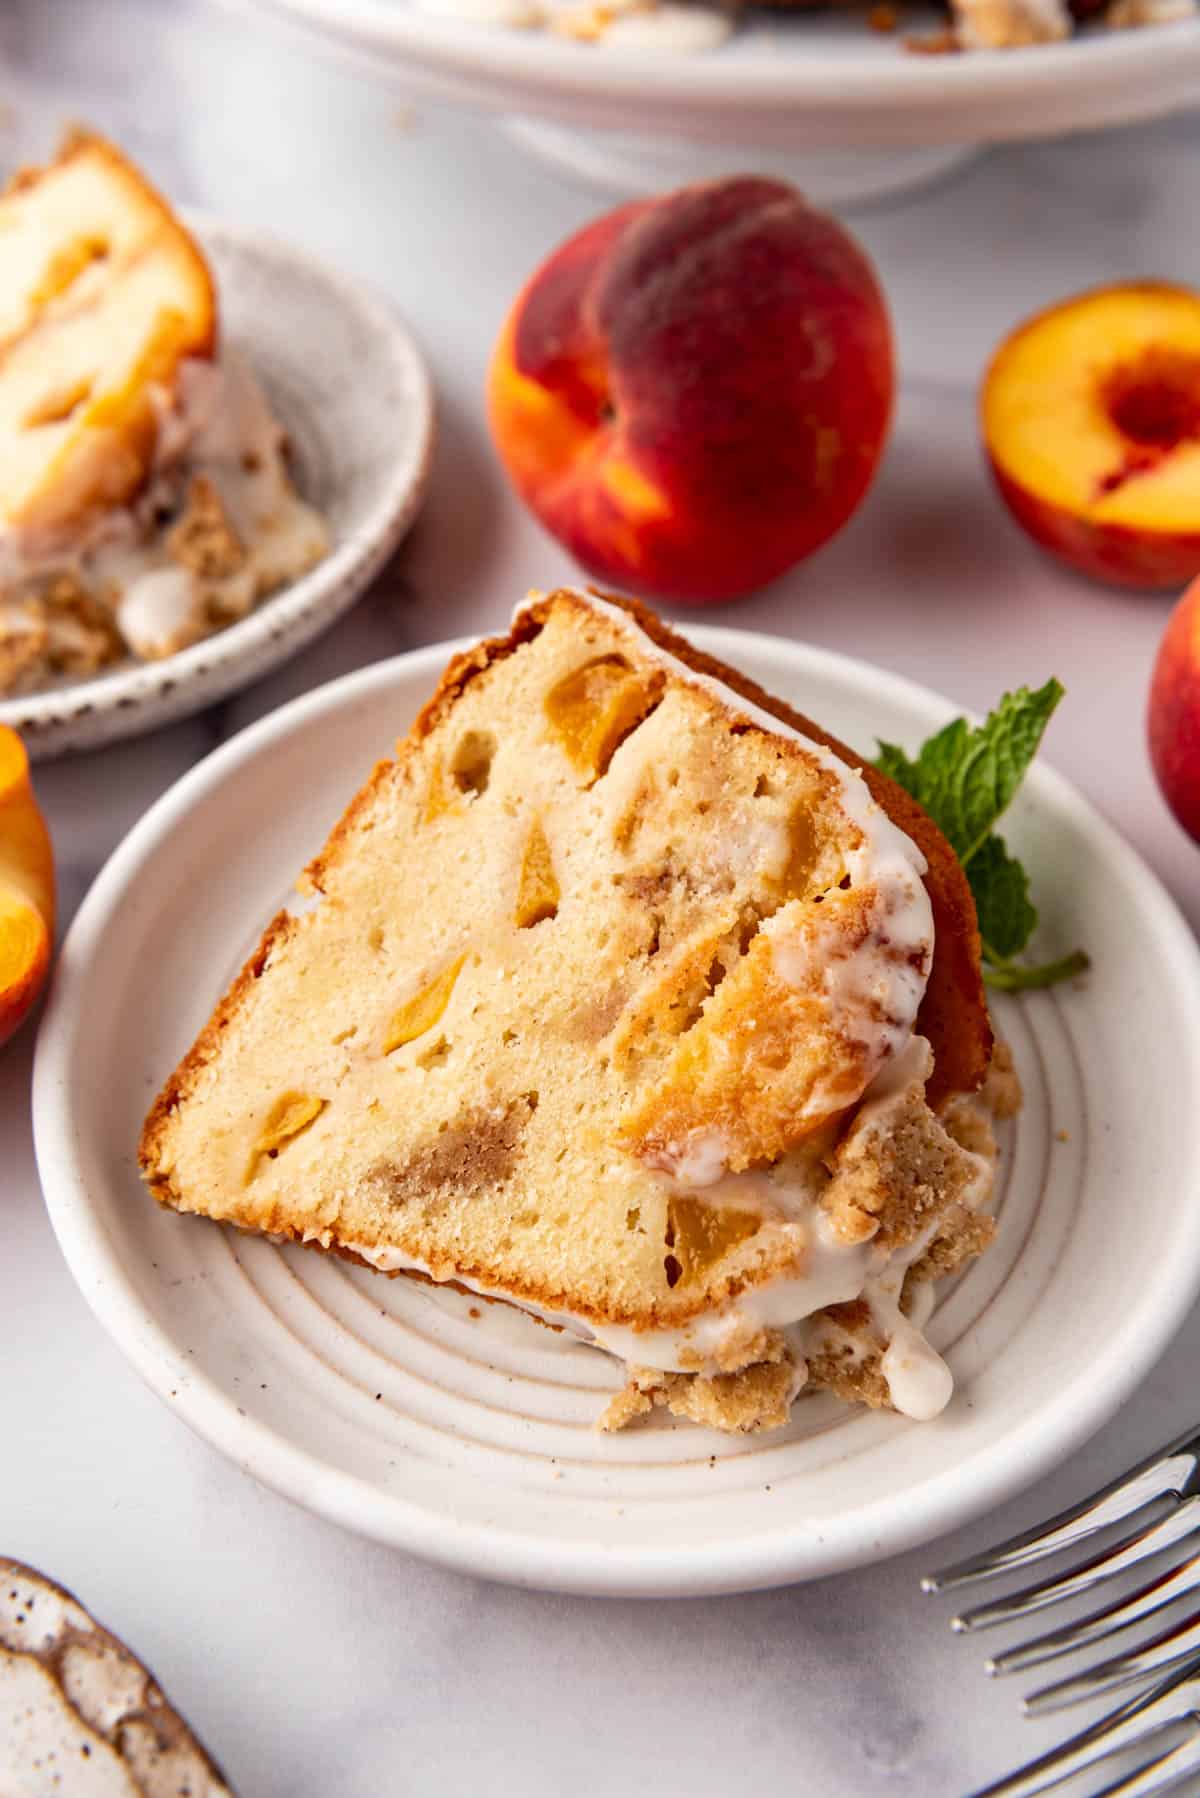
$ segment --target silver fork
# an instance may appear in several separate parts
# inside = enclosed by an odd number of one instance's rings
[[[952,1629],[966,1633],[1017,1620],[1091,1592],[1141,1564],[1195,1540],[1193,1552],[1157,1566],[1151,1577],[1070,1621],[1007,1647],[985,1663],[989,1675],[1005,1675],[1036,1667],[1109,1639],[1192,1598],[1147,1638],[1031,1692],[1022,1703],[1026,1715],[1039,1716],[1139,1682],[1153,1682],[1054,1748],[977,1792],[970,1798],[1032,1798],[1086,1772],[1115,1775],[1094,1798],[1160,1798],[1167,1793],[1200,1792],[1200,1430],[1197,1426],[1081,1502],[1034,1528],[921,1581],[926,1593],[943,1593],[1032,1566],[1124,1524],[1126,1528],[1061,1571],[1051,1572],[1004,1597],[974,1606],[953,1618]]]

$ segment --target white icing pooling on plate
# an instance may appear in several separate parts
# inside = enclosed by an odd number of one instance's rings
[[[893,1254],[884,1268],[865,1284],[863,1295],[876,1328],[887,1343],[880,1366],[894,1409],[919,1421],[929,1421],[944,1409],[953,1393],[953,1377],[947,1364],[925,1339],[918,1317],[916,1311],[906,1317],[900,1308],[900,1297],[908,1269],[921,1259],[937,1231],[936,1220],[912,1242]],[[925,1299],[929,1283],[921,1283],[922,1299],[932,1311],[932,1295]]]
[[[948,1367],[921,1334],[935,1306],[931,1282],[917,1284],[907,1316],[901,1309],[900,1300],[908,1270],[919,1262],[937,1233],[940,1219],[936,1218],[909,1243],[895,1250],[865,1281],[860,1294],[868,1306],[874,1326],[887,1345],[879,1366],[895,1410],[924,1422],[941,1413],[953,1392],[953,1378]],[[923,1086],[932,1072],[933,1058],[929,1042],[915,1035],[895,1059],[881,1070],[855,1118],[850,1136],[889,1136],[895,1129],[893,1114],[901,1110],[914,1083]],[[972,1157],[981,1169],[969,1190],[977,1204],[991,1194],[992,1168],[982,1157]],[[811,1338],[804,1347],[807,1354],[817,1353],[817,1343]]]
[[[905,1318],[890,1295],[899,1292],[908,1266],[924,1252],[925,1240],[889,1257],[872,1244],[846,1244],[836,1236],[820,1209],[814,1205],[806,1271],[793,1277],[779,1277],[745,1291],[723,1308],[703,1314],[681,1326],[648,1331],[590,1321],[568,1311],[552,1310],[453,1273],[445,1276],[484,1298],[501,1300],[628,1364],[666,1372],[718,1373],[724,1347],[764,1329],[788,1331],[800,1372],[797,1390],[804,1384],[803,1358],[819,1349],[821,1337],[804,1333],[804,1322],[829,1306],[865,1297],[874,1321],[889,1342],[881,1363],[894,1407],[904,1414],[924,1421],[940,1412],[951,1395],[953,1383],[949,1368],[924,1339],[914,1318]],[[382,1272],[417,1272],[437,1280],[432,1268],[392,1246],[346,1243],[342,1245]]]
[[[147,571],[132,580],[115,607],[117,622],[123,638],[145,659],[156,659],[170,652],[171,645],[190,633],[199,602],[195,579],[189,570],[173,565]]]
[[[744,1289],[735,1298],[676,1327],[648,1330],[591,1321],[568,1311],[549,1310],[448,1270],[441,1273],[390,1245],[341,1244],[382,1272],[420,1272],[436,1282],[451,1280],[485,1298],[502,1300],[631,1365],[667,1372],[719,1373],[725,1348],[765,1329],[787,1333],[803,1386],[805,1359],[832,1346],[855,1362],[864,1358],[863,1345],[822,1314],[830,1306],[862,1298],[885,1345],[880,1367],[896,1411],[924,1421],[938,1414],[953,1393],[950,1370],[921,1334],[935,1303],[930,1282],[910,1290],[910,1312],[905,1316],[899,1302],[908,1270],[922,1258],[938,1229],[937,1218],[904,1247],[889,1251],[872,1241],[849,1243],[841,1239],[820,1203],[815,1158],[808,1171],[802,1157],[781,1167],[736,1174],[720,1173],[702,1189],[708,1203],[752,1206],[763,1215],[765,1230],[785,1230],[796,1249],[796,1271]],[[854,1129],[887,1130],[889,1111],[902,1105],[909,1087],[928,1073],[932,1054],[924,1038],[914,1037],[902,1056],[882,1071],[860,1111]]]
[[[793,1221],[804,1240],[797,1247],[803,1270],[792,1275],[779,1275],[759,1285],[747,1287],[736,1298],[677,1327],[646,1331],[612,1325],[591,1325],[596,1340],[602,1347],[629,1363],[665,1371],[718,1372],[726,1346],[764,1330],[783,1330],[829,1306],[860,1297],[878,1254],[869,1243],[848,1244],[838,1238],[818,1204],[797,1194],[793,1204]]]
[[[706,1313],[676,1328],[640,1332],[628,1326],[601,1324],[568,1311],[551,1310],[452,1271],[439,1275],[428,1265],[392,1246],[338,1242],[381,1272],[418,1272],[437,1282],[452,1281],[485,1298],[503,1300],[627,1362],[664,1371],[695,1371],[699,1360],[712,1372],[721,1344],[748,1329],[781,1328],[825,1306],[860,1296],[872,1258],[870,1245],[848,1245],[838,1240],[815,1206],[807,1270],[796,1277],[776,1279],[747,1290],[723,1309]]]
[[[891,1324],[891,1338],[881,1360],[881,1371],[887,1383],[892,1404],[897,1411],[917,1421],[928,1421],[940,1414],[953,1394],[953,1377],[947,1364],[912,1323],[897,1312]]]

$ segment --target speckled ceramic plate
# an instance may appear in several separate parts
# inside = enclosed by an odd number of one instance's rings
[[[399,543],[417,513],[427,484],[434,434],[433,391],[423,359],[407,329],[391,309],[307,255],[255,232],[192,217],[216,276],[223,335],[255,368],[289,436],[297,485],[328,521],[334,547],[314,569],[262,603],[248,617],[188,649],[156,663],[124,662],[101,674],[0,702],[0,721],[20,730],[32,757],[38,759],[131,736],[196,711],[259,678],[300,649],[350,607]]]
[[[1200,965],[1195,941],[1150,871],[1063,780],[1044,767],[1031,774],[1005,833],[1035,870],[1045,955],[1083,944],[1095,960],[1086,982],[1004,1003],[999,1013],[1027,1092],[1026,1109],[1004,1145],[997,1244],[941,1296],[930,1336],[952,1365],[958,1391],[934,1424],[846,1409],[825,1396],[800,1401],[785,1431],[733,1440],[661,1416],[612,1438],[592,1427],[619,1374],[611,1361],[505,1309],[159,1211],[139,1185],[133,1156],[142,1118],[161,1082],[374,759],[425,700],[452,646],[439,646],[367,669],[297,700],[234,739],[179,782],[131,832],[93,887],[63,948],[36,1055],[34,1106],[38,1161],[55,1230],[84,1296],[139,1371],[178,1414],[226,1455],[289,1497],[359,1532],[477,1573],[538,1586],[603,1593],[704,1593],[789,1582],[860,1564],[927,1540],[994,1505],[1065,1457],[1120,1406],[1167,1344],[1200,1288]],[[949,714],[936,696],[856,663],[783,641],[713,628],[692,637],[865,748],[879,735],[914,746]]]

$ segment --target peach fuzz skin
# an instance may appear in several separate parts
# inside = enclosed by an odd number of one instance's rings
[[[1172,612],[1158,650],[1151,683],[1147,719],[1151,761],[1163,795],[1181,826],[1195,839],[1200,842],[1200,579],[1194,582]]]
[[[1200,570],[1200,293],[1165,283],[1138,282],[1087,292],[1029,319],[999,347],[986,374],[981,397],[981,426],[990,465],[1000,492],[1013,515],[1034,540],[1069,566],[1105,583],[1143,589],[1177,588]]]
[[[586,569],[606,582],[656,597],[696,603],[732,599],[771,580],[814,551],[847,521],[866,493],[886,440],[894,387],[892,339],[885,303],[869,262],[846,232],[781,183],[748,177],[692,187],[610,212],[566,242],[535,272],[516,300],[496,345],[489,377],[489,412],[494,441],[517,490],[546,527]]]
[[[15,733],[0,725],[0,1043],[8,1041],[32,1007],[49,971],[53,943],[55,903],[53,857],[47,829],[33,794],[25,749]]]

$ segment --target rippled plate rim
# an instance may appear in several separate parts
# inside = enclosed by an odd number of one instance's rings
[[[401,679],[434,682],[448,659],[471,639],[419,649],[342,677],[294,700],[219,747],[164,794],[116,848],[83,903],[64,944],[37,1044],[33,1080],[33,1117],[37,1161],[51,1221],[73,1276],[96,1316],[150,1386],[203,1438],[278,1493],[360,1534],[459,1569],[532,1587],[582,1593],[645,1596],[728,1592],[773,1586],[862,1565],[929,1541],[1029,1486],[1108,1421],[1165,1350],[1200,1290],[1200,1204],[1185,1209],[1179,1252],[1159,1269],[1159,1282],[1133,1296],[1083,1394],[1070,1384],[1034,1410],[1023,1425],[1018,1456],[1011,1431],[921,1485],[899,1506],[884,1499],[852,1512],[852,1532],[824,1518],[816,1540],[792,1522],[735,1543],[724,1539],[679,1546],[547,1540],[490,1522],[482,1525],[437,1513],[335,1468],[239,1410],[235,1398],[184,1358],[168,1332],[145,1315],[81,1176],[66,1077],[75,1038],[84,1024],[74,992],[136,872],[190,809],[279,739]],[[1171,974],[1195,1021],[1189,1052],[1200,1050],[1200,952],[1185,919],[1150,868],[1065,778],[1041,764],[1029,775],[1029,794],[1068,819],[1127,880],[1161,938]],[[732,664],[771,653],[791,674],[847,684],[938,722],[958,709],[929,689],[846,656],[764,634],[695,626],[689,633],[699,647]],[[1193,1125],[1193,1159],[1200,1175],[1200,1117]]]

